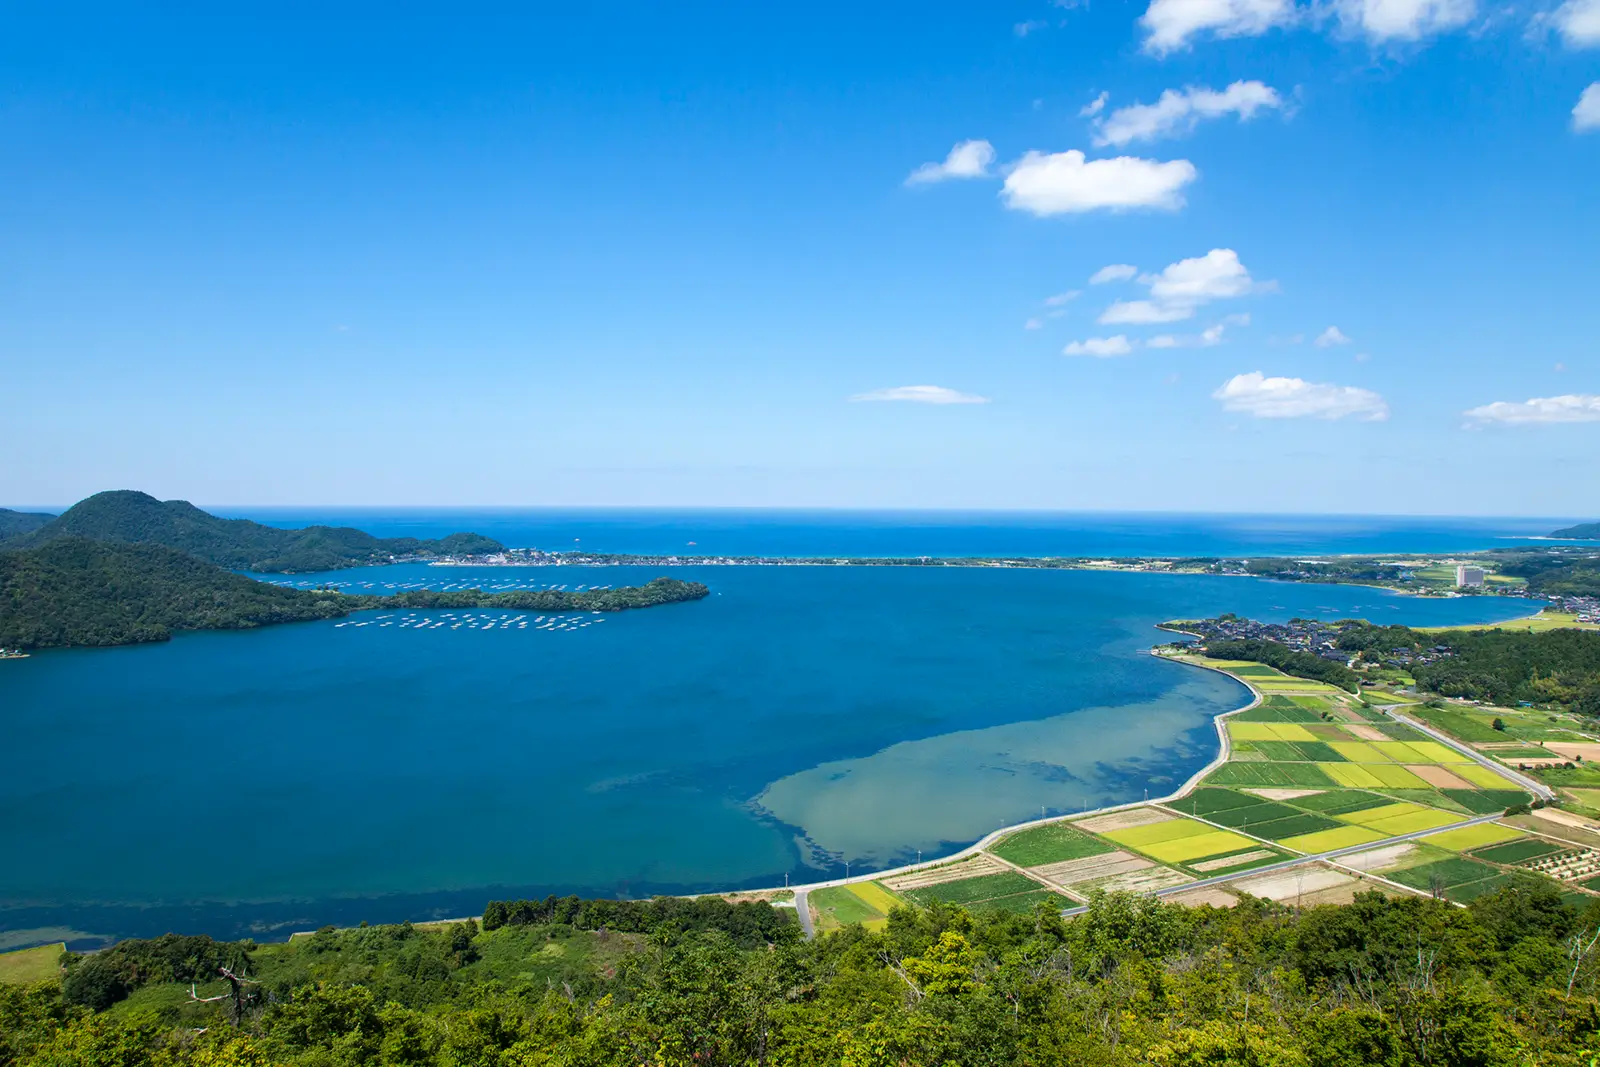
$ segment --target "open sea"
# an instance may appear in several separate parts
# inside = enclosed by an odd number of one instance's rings
[[[637,584],[663,573],[707,582],[714,594],[701,602],[601,616],[494,611],[364,613],[346,620],[183,636],[155,646],[45,652],[0,667],[0,948],[62,938],[76,944],[176,930],[268,939],[316,926],[475,914],[489,898],[566,892],[616,897],[763,886],[881,868],[958,849],[1005,823],[1168,792],[1216,755],[1213,718],[1248,699],[1237,682],[1140,653],[1165,638],[1155,622],[1231,611],[1263,619],[1358,617],[1420,625],[1493,623],[1537,608],[1515,598],[1415,599],[1367,588],[1288,584],[1241,578],[960,568],[794,567],[453,568],[414,564],[272,578],[296,586],[334,580],[358,591],[446,585],[514,588]],[[654,552],[798,555],[1321,553],[1486,547],[1551,529],[1550,522],[1015,516],[863,516],[844,513],[357,512],[250,513],[287,526],[322,520],[421,536],[471,528],[515,545]]]

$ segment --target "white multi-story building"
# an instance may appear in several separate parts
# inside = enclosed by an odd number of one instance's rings
[[[1473,566],[1459,565],[1456,569],[1456,583],[1458,587],[1484,587],[1487,573],[1482,568]]]

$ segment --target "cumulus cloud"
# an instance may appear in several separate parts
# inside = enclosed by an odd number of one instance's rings
[[[1049,154],[1031,151],[1009,169],[1002,192],[1007,207],[1044,216],[1101,210],[1125,210],[1141,208],[1176,210],[1185,203],[1181,190],[1198,176],[1198,171],[1188,160],[1159,161],[1126,156],[1088,161],[1081,150]]]
[[[1331,325],[1314,339],[1315,346],[1324,348],[1334,346],[1343,345],[1351,343],[1351,339],[1336,326]]]
[[[1109,98],[1109,92],[1103,91],[1094,99],[1079,110],[1080,117],[1092,117],[1098,115],[1105,107]]]
[[[881,389],[854,395],[848,398],[852,402],[896,401],[939,405],[962,404],[981,404],[990,402],[988,398],[965,393],[942,387],[930,385],[913,385]]]
[[[1139,22],[1146,33],[1144,49],[1159,56],[1189,46],[1193,37],[1208,32],[1218,37],[1257,36],[1272,28],[1292,21],[1295,15],[1294,5],[1288,0],[1153,0]]]
[[[1583,47],[1600,45],[1600,0],[1568,0],[1555,12],[1554,22],[1567,44],[1572,47]]]
[[[1139,276],[1138,281],[1150,287],[1150,300],[1118,300],[1104,310],[1098,321],[1104,324],[1147,324],[1179,321],[1193,317],[1197,308],[1212,301],[1246,295],[1263,287],[1254,281],[1234,251],[1230,249],[1213,249],[1204,256],[1187,259],[1171,264],[1158,273]]]
[[[1234,376],[1212,394],[1227,410],[1269,419],[1310,418],[1329,420],[1353,418],[1359,421],[1382,421],[1388,419],[1389,407],[1379,394],[1362,388],[1309,382],[1299,378],[1267,377],[1258,371]]]
[[[1133,344],[1124,334],[1100,338],[1089,338],[1082,341],[1072,341],[1063,348],[1063,355],[1072,356],[1088,356],[1098,358],[1107,358],[1128,355],[1133,351]]]
[[[914,171],[905,181],[909,185],[930,183],[953,179],[987,177],[996,152],[987,140],[968,140],[955,145],[942,163],[925,163]]]
[[[1112,264],[1101,268],[1088,278],[1088,282],[1092,285],[1096,285],[1130,280],[1137,276],[1138,270],[1135,266],[1124,264]]]
[[[1277,91],[1261,82],[1240,80],[1219,91],[1208,88],[1191,87],[1181,90],[1167,89],[1154,104],[1135,104],[1115,110],[1097,124],[1096,145],[1122,146],[1134,141],[1181,135],[1190,131],[1202,120],[1234,114],[1242,121],[1247,121],[1263,111],[1284,108],[1284,103]]]
[[[1475,0],[1338,0],[1336,7],[1341,24],[1347,31],[1364,35],[1374,42],[1414,41],[1461,26],[1470,21],[1476,14]]]
[[[1586,87],[1572,113],[1574,131],[1583,132],[1600,129],[1600,82],[1595,82]]]
[[[1480,426],[1489,424],[1518,425],[1600,422],[1600,395],[1568,395],[1543,398],[1534,398],[1521,402],[1496,402],[1471,409],[1464,413],[1470,424]]]

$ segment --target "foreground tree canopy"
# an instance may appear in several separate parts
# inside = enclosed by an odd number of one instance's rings
[[[64,982],[0,988],[0,1067],[70,1065],[568,1065],[774,1065],[778,1067],[962,1067],[966,1065],[1380,1067],[1589,1067],[1600,1037],[1600,1004],[1596,1000],[1595,908],[1580,916],[1547,885],[1513,884],[1464,908],[1429,899],[1362,895],[1352,905],[1293,909],[1248,899],[1232,910],[1188,909],[1141,898],[1102,897],[1081,917],[1067,921],[1047,907],[1027,915],[971,914],[948,906],[895,912],[879,933],[853,927],[808,943],[797,938],[792,921],[756,919],[766,905],[623,909],[631,931],[546,922],[325,930],[287,945],[217,944],[206,939],[164,938],[69,961]],[[498,919],[600,916],[589,903],[502,903]],[[222,966],[249,978],[234,987],[203,979]]]

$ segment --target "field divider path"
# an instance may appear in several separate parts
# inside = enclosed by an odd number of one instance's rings
[[[1424,733],[1520,787],[1547,801],[1557,799],[1556,792],[1543,784],[1500,763],[1433,727],[1425,723],[1400,713],[1395,709],[1408,705],[1384,705],[1379,708],[1391,718]]]
[[[1218,885],[1237,880],[1317,862],[1331,862],[1340,857],[1453,830],[1493,822],[1503,817],[1503,813],[1491,813],[1446,826],[1430,828],[1375,841],[1340,848],[1321,853],[1302,856],[1240,872],[1218,876],[1157,890],[1150,895],[1161,897]],[[1062,910],[1064,918],[1080,914],[1087,910],[1086,906]]]
[[[1003,865],[1013,871],[1024,876],[1050,890],[1065,896],[1072,900],[1081,901],[1085,899],[1082,894],[1074,892],[1066,887],[1050,880],[1046,877],[1036,873],[1032,870],[1020,866],[990,851],[984,851],[983,855]]]

